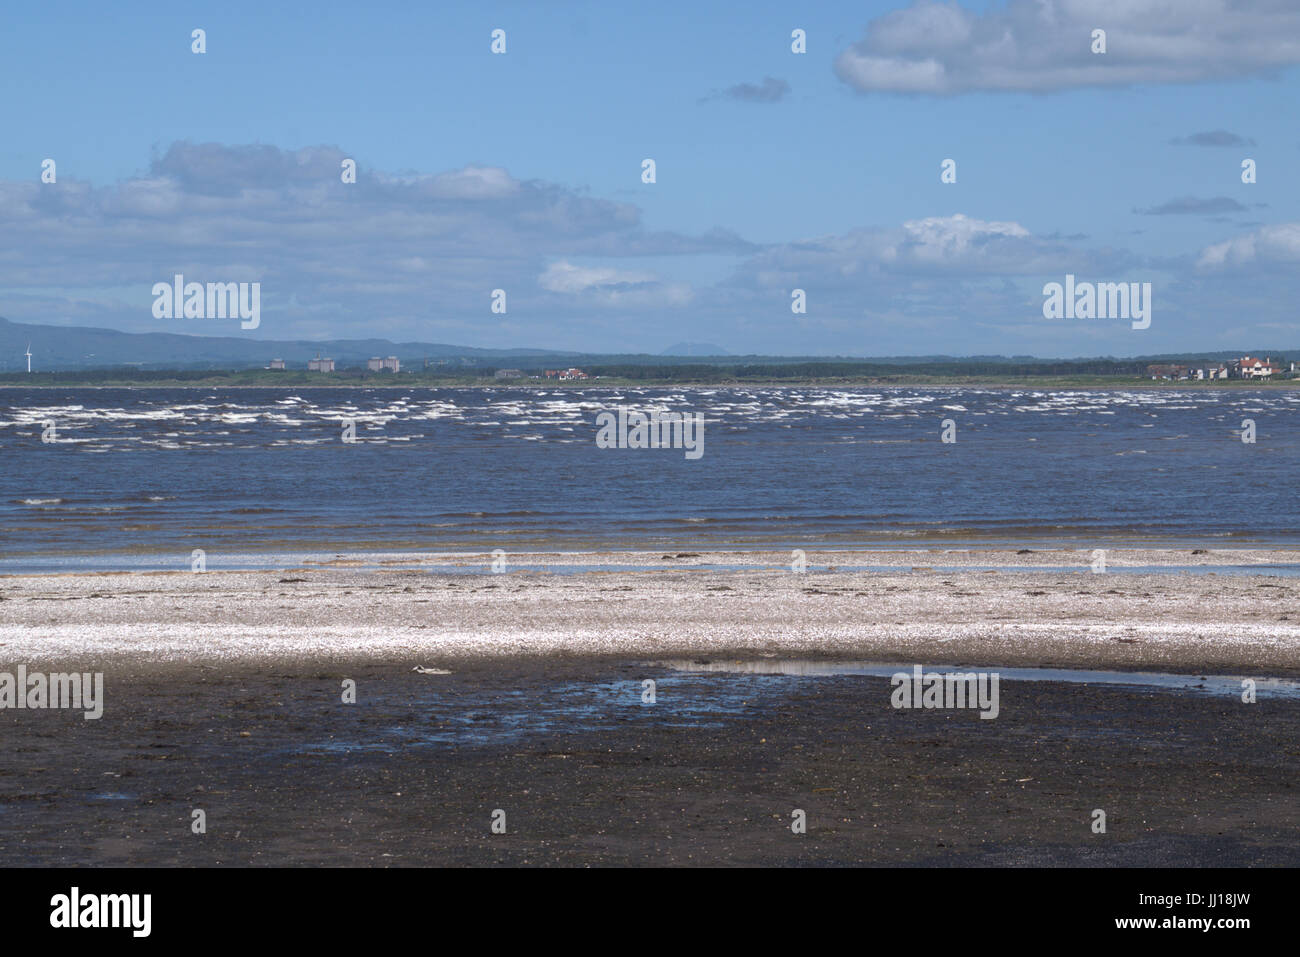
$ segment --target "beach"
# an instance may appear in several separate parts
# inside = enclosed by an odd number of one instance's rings
[[[1296,865],[1300,860],[1295,810],[1300,698],[1272,691],[1270,681],[1300,678],[1300,580],[1280,572],[1295,556],[1286,550],[1114,549],[1099,575],[1085,550],[808,551],[806,572],[792,571],[788,552],[548,553],[510,555],[501,574],[490,571],[493,555],[336,555],[273,570],[0,577],[0,667],[105,673],[103,717],[48,710],[0,710],[12,756],[0,776],[3,864],[863,864]],[[996,721],[969,710],[895,709],[887,676],[834,672],[854,662],[964,669],[1060,668],[1062,680],[1004,680]],[[1135,673],[1133,685],[1084,681],[1072,669]],[[1142,671],[1186,676],[1184,688],[1143,684]],[[1259,681],[1258,701],[1244,704],[1234,683],[1245,676]],[[1231,676],[1231,693],[1206,693],[1215,676]],[[790,831],[794,810],[806,813],[807,834]],[[1106,834],[1091,829],[1096,809],[1107,811]],[[192,832],[193,810],[205,811],[206,833]],[[494,811],[504,811],[506,833],[491,833]]]
[[[1300,579],[1268,570],[1294,561],[1296,552],[1277,549],[1115,549],[1107,552],[1105,573],[1092,572],[1090,550],[806,551],[807,571],[794,573],[789,552],[520,553],[507,556],[501,574],[492,573],[493,554],[339,556],[275,570],[0,576],[0,660],[159,668],[238,663],[281,666],[353,660],[432,667],[437,661],[518,656],[824,655],[888,661],[957,661],[995,665],[1143,668],[1183,671],[1250,668],[1300,675]],[[1227,573],[1257,567],[1259,574]]]

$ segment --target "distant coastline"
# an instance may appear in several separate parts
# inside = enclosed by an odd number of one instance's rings
[[[133,389],[220,388],[293,389],[327,388],[340,389],[486,388],[521,390],[667,388],[970,388],[1058,390],[1139,389],[1212,391],[1227,390],[1271,390],[1300,388],[1300,378],[1215,380],[1211,381],[1155,379],[1138,375],[930,375],[901,373],[888,375],[767,377],[753,376],[697,376],[688,378],[603,376],[579,380],[553,380],[533,378],[500,379],[490,375],[433,375],[420,372],[365,376],[297,371],[236,370],[196,372],[188,370],[162,370],[144,377],[127,371],[95,371],[91,372],[13,373],[0,374],[0,389],[129,388]]]

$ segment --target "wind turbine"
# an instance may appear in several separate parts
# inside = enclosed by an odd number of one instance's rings
[[[27,371],[30,375],[31,371],[31,359],[32,355],[30,351],[30,341],[27,346],[27,350],[25,354],[27,361]]]

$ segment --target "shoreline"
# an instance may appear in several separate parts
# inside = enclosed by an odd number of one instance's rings
[[[1201,556],[1205,575],[1146,569],[1186,552],[1116,549],[1107,566],[1141,565],[1137,571],[1093,573],[1079,552],[981,552],[945,553],[949,569],[914,552],[870,553],[883,571],[821,570],[815,549],[803,574],[775,562],[778,553],[692,553],[664,568],[662,553],[634,553],[632,562],[612,568],[611,553],[587,553],[588,565],[562,573],[516,566],[496,575],[482,568],[492,555],[475,558],[476,572],[466,575],[467,556],[426,564],[362,568],[335,563],[256,571],[74,573],[0,576],[0,663],[73,662],[82,670],[303,667],[345,662],[434,667],[450,662],[514,659],[658,659],[701,656],[821,658],[995,666],[1300,675],[1300,578],[1267,573],[1217,574],[1215,567],[1267,564],[1294,553],[1271,550],[1226,550]],[[1034,567],[1053,555],[1071,557],[1071,567]],[[718,555],[743,568],[702,568]]]
[[[226,572],[286,571],[303,568],[348,568],[415,567],[433,570],[489,569],[500,550],[504,553],[507,570],[602,569],[613,565],[631,568],[752,567],[773,570],[790,569],[795,550],[801,552],[809,570],[837,570],[856,567],[933,568],[961,566],[1050,570],[1091,570],[1095,551],[1104,550],[1106,569],[1162,567],[1166,569],[1300,565],[1300,545],[1268,544],[1224,547],[1210,543],[1115,545],[1100,537],[1087,546],[1063,547],[1032,540],[1010,546],[922,542],[903,548],[893,542],[868,545],[780,548],[739,545],[663,543],[654,548],[638,547],[615,549],[601,547],[435,550],[393,550],[351,549],[347,546],[296,547],[291,543],[263,548],[210,553],[208,561],[263,561],[209,569]],[[34,553],[10,559],[0,557],[0,579],[88,574],[188,574],[189,557],[151,547],[137,551],[80,551],[73,553]],[[3,563],[33,558],[77,564],[100,558],[124,563],[119,567],[92,571],[5,571]],[[168,557],[174,562],[170,567],[148,567],[125,564],[127,556],[142,560]]]
[[[427,564],[366,568],[328,564],[249,572],[73,574],[0,577],[0,670],[104,672],[102,716],[90,721],[73,709],[0,708],[0,727],[18,746],[0,783],[0,814],[15,837],[0,852],[3,866],[749,866],[1300,866],[1292,776],[1300,699],[1263,679],[1300,677],[1300,579],[1213,570],[1254,566],[1296,553],[1245,549],[1198,554],[1207,574],[1091,572],[1079,551],[964,550],[965,571],[924,571],[931,553],[893,551],[886,572],[792,570],[767,565],[778,553],[694,553],[665,568],[663,552],[635,552],[630,563],[606,571],[611,553],[586,553],[576,573],[465,571],[490,555],[421,556]],[[970,709],[897,709],[886,677],[816,665],[863,660],[976,670],[1022,667],[1185,673],[1175,687],[1081,675],[1004,675],[996,721]],[[1111,562],[1190,562],[1187,549],[1116,551]],[[1244,703],[1235,680],[1204,688],[1214,675],[1260,678],[1258,703]],[[738,571],[702,567],[718,557],[750,562]],[[790,834],[792,808],[806,812],[807,834]],[[491,834],[495,808],[508,815],[508,833]],[[1068,572],[1042,564],[1065,556],[1080,562]],[[205,811],[207,832],[191,832],[193,810]],[[1104,836],[1091,829],[1097,807],[1108,815]],[[646,679],[656,682],[656,701],[644,701]],[[975,570],[975,562],[1003,562],[998,571]],[[809,563],[843,554],[808,551]]]

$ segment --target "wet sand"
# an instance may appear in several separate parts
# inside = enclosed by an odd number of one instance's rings
[[[445,676],[375,666],[324,672],[196,668],[185,675],[111,676],[107,714],[98,723],[61,713],[0,711],[0,726],[11,745],[0,778],[0,865],[754,865],[871,865],[1300,866],[1296,767],[1300,757],[1300,702],[1262,699],[1250,706],[1225,698],[1032,682],[1003,686],[1000,717],[983,722],[975,712],[892,710],[887,680],[878,678],[757,678],[728,689],[735,676],[675,676],[643,663],[552,661],[535,658],[469,662]],[[641,681],[657,678],[656,704],[641,704]],[[342,679],[357,681],[357,704],[340,703]],[[191,833],[191,812],[206,812],[207,834]],[[806,812],[807,834],[789,830],[795,808]],[[1107,812],[1105,835],[1090,830],[1096,808]],[[491,834],[492,814],[505,811],[506,834]],[[552,707],[568,700],[571,714],[551,720]],[[586,689],[595,705],[574,705]]]
[[[663,660],[859,659],[992,668],[1017,665],[1300,676],[1300,580],[1264,575],[1102,574],[1004,567],[995,573],[910,570],[945,562],[912,553],[891,572],[765,570],[689,570],[715,556],[672,557],[629,569],[555,575],[536,569],[478,576],[425,567],[0,578],[0,666],[105,671],[105,716],[94,722],[68,711],[0,710],[8,757],[0,771],[0,864],[329,865],[545,864],[1300,865],[1300,700],[1261,695],[1257,703],[1192,692],[1032,681],[1003,683],[997,720],[981,720],[975,710],[894,710],[885,677],[800,677],[673,672]],[[207,812],[207,834],[191,833],[191,810]],[[790,832],[792,810],[807,812],[808,833]],[[490,833],[493,810],[506,811],[506,834]],[[1093,810],[1107,811],[1107,833],[1091,832]],[[341,702],[343,681],[356,681],[357,703]],[[658,682],[654,705],[641,702],[646,678]],[[1007,564],[1005,555],[981,554],[979,564]]]

